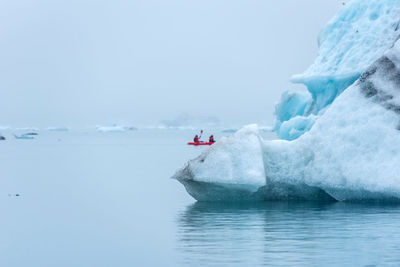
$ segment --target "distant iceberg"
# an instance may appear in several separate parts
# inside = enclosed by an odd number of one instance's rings
[[[180,114],[180,115],[170,120],[164,120],[159,123],[158,128],[169,129],[182,129],[180,130],[191,129],[213,128],[221,126],[220,125],[220,120],[217,118],[213,116],[194,116],[187,114]]]
[[[29,127],[23,127],[15,128],[15,130],[24,131],[39,131],[39,128],[37,127],[29,126],[31,127],[27,126]]]
[[[137,130],[137,128],[130,126],[119,126],[116,125],[112,126],[96,126],[96,130],[99,132],[121,132],[132,131]]]
[[[62,131],[66,132],[64,131],[69,131],[69,128],[65,127],[48,127],[47,130],[50,131]]]
[[[296,81],[307,83],[311,98],[305,93],[283,95],[283,101],[277,108],[276,113],[280,124],[277,130],[280,136],[290,140],[263,140],[256,125],[247,126],[231,136],[222,138],[210,148],[178,170],[173,177],[182,183],[190,195],[201,201],[303,200],[310,201],[351,201],[400,202],[400,40],[396,41],[400,35],[400,1],[380,0],[354,0],[346,5],[320,35],[320,51],[316,61],[305,74],[295,77]]]
[[[34,139],[34,136],[30,135],[31,134],[27,134],[19,135],[19,136],[14,134],[14,137],[17,139],[30,140]]]

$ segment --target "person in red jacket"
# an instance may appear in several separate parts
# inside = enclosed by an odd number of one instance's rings
[[[209,142],[212,143],[216,142],[215,141],[213,136],[212,134],[209,138]]]
[[[194,142],[197,143],[199,142],[199,138],[197,134],[194,138]]]

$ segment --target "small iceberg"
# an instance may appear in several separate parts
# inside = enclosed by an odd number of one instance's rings
[[[40,129],[37,127],[21,127],[19,128],[15,128],[15,130],[28,131],[37,131]]]
[[[64,132],[69,131],[69,128],[65,127],[48,127],[47,130],[50,131],[60,131]]]
[[[30,135],[25,135],[25,134],[18,136],[14,134],[14,137],[17,139],[34,139],[34,137]]]
[[[25,136],[36,136],[39,134],[35,132],[31,132],[23,134]]]
[[[121,132],[132,131],[137,130],[137,128],[130,126],[119,126],[116,125],[112,126],[97,126],[96,129],[99,132]]]

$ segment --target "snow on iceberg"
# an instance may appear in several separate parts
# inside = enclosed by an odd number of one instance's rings
[[[288,121],[297,116],[302,116],[306,117],[312,114],[316,115],[333,102],[336,97],[357,80],[364,71],[388,49],[392,46],[399,37],[400,31],[400,5],[398,0],[353,0],[344,6],[338,13],[326,26],[320,34],[318,39],[319,49],[318,55],[314,63],[302,74],[293,76],[292,82],[305,84],[313,100],[301,103],[300,99],[304,101],[304,96],[296,94],[294,98],[298,99],[299,110],[305,105],[309,108],[302,114],[294,114],[288,117],[291,111],[280,110],[276,115],[276,128],[279,138],[293,137],[286,131],[278,131],[283,121]],[[284,103],[289,99],[284,95],[279,105],[293,110],[293,105]],[[310,128],[306,127],[302,133],[306,132]],[[281,113],[287,114],[282,118]],[[315,121],[311,119],[308,123]]]
[[[190,161],[173,176],[185,186],[187,190],[195,199],[203,201],[284,200],[335,201],[374,201],[383,202],[387,201],[400,202],[400,113],[400,41],[398,41],[365,69],[358,79],[319,114],[313,126],[298,138],[292,141],[283,140],[265,141],[261,137],[256,126],[247,126],[233,135],[218,142],[194,160]],[[392,3],[392,11],[397,9],[400,5],[399,1],[366,0],[362,11],[369,19],[372,11],[368,7],[385,7],[382,12],[391,12],[386,9],[388,3]],[[350,6],[357,7],[362,2],[355,0]],[[294,119],[301,117],[298,113]]]

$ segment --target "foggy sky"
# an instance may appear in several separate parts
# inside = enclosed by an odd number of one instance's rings
[[[274,105],[283,91],[299,87],[289,82],[291,75],[303,72],[313,61],[317,52],[317,34],[342,5],[343,0],[201,0],[116,0],[110,1],[90,0],[29,0],[9,1],[1,0],[0,5],[0,125],[23,126],[31,125],[43,127],[51,125],[81,126],[95,124],[125,123],[135,125],[154,124],[163,119],[169,119],[183,112],[195,115],[215,115],[228,124],[242,124],[256,122],[263,124],[271,124]]]

